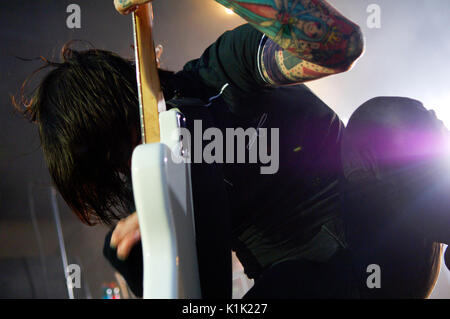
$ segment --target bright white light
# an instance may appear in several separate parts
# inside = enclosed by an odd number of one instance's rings
[[[347,126],[349,119],[346,117],[340,117],[341,120],[345,126]]]
[[[230,14],[234,14],[234,11],[232,9],[226,8],[225,7],[225,11],[226,13],[232,15]]]
[[[421,99],[419,99],[424,105],[427,109],[431,109],[435,111],[435,113],[439,120],[441,120],[448,129],[450,129],[450,95],[446,92],[441,92],[433,92],[433,95],[431,96],[428,95]]]
[[[450,96],[446,95],[446,96],[442,95],[434,98],[428,99],[424,104],[426,108],[434,111],[438,119],[442,121],[447,129],[450,130]],[[447,148],[447,152],[450,157],[450,135],[446,146]]]

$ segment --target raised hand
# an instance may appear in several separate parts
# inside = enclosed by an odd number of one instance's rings
[[[126,218],[120,220],[113,232],[111,239],[110,246],[113,248],[117,248],[117,257],[122,260],[125,260],[128,256],[133,246],[138,242],[139,242],[141,237],[140,232],[137,213],[134,213]]]

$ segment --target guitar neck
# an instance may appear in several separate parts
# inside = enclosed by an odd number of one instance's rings
[[[142,138],[142,143],[153,143],[160,142],[159,112],[165,111],[166,107],[162,91],[158,74],[154,43],[152,35],[152,28],[153,12],[151,3],[140,6],[133,14],[133,22],[135,51],[136,69],[138,88]]]

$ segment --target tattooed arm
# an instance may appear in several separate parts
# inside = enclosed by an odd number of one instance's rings
[[[233,10],[239,15],[268,37],[259,53],[258,59],[262,77],[269,85],[285,85],[305,82],[349,70],[353,64],[363,51],[363,38],[360,28],[342,15],[324,0],[215,0],[223,5]]]

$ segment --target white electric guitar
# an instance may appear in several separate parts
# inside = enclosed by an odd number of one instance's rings
[[[140,226],[143,255],[144,274],[143,287],[143,297],[152,299],[201,298],[197,253],[195,241],[195,229],[190,172],[190,166],[182,160],[182,151],[180,147],[180,130],[183,120],[182,115],[175,109],[167,111],[158,76],[154,44],[152,36],[153,11],[151,3],[140,6],[133,14],[134,37],[136,57],[136,65],[141,121],[142,139],[143,143],[134,150],[132,158],[132,178],[134,197]]]

